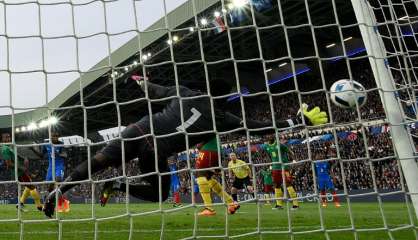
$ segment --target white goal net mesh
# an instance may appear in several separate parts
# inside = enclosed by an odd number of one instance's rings
[[[194,239],[199,238],[286,239],[417,239],[418,180],[416,150],[418,138],[416,89],[418,81],[418,3],[413,0],[159,0],[5,0],[0,2],[0,131],[2,135],[0,162],[0,239]],[[51,184],[58,184],[57,173],[63,170],[65,179],[85,160],[88,164],[88,175],[64,195],[71,203],[70,212],[58,211],[49,219],[30,204],[15,206],[23,197],[31,204],[31,195],[25,193],[27,187],[34,187],[45,197]],[[363,107],[342,108],[332,102],[330,86],[339,79],[354,80],[364,86],[367,99]],[[214,172],[212,178],[221,184],[223,190],[235,197],[233,189],[240,188],[236,194],[240,209],[234,214],[227,214],[230,204],[227,197],[219,197],[214,189],[209,191],[213,204],[207,205],[196,180],[203,170]],[[208,141],[207,135],[216,136],[216,164],[201,169],[196,166],[201,150],[195,143]],[[103,147],[119,141],[120,151],[111,164],[95,172],[92,164]],[[154,189],[158,194],[153,204],[136,198],[131,186],[149,185],[148,178],[154,176],[158,179]],[[328,114],[328,123],[311,127],[308,118],[299,114],[305,103],[310,110],[317,106]],[[240,184],[238,175],[228,168],[232,152],[250,168],[248,182]],[[225,130],[217,120],[225,111],[235,115],[241,120],[241,126]],[[153,119],[168,113],[164,107],[178,101],[177,120],[156,123]],[[105,184],[124,186],[114,193],[104,208],[100,206],[100,197]],[[149,84],[176,88],[174,94],[154,97]],[[200,117],[208,120],[211,129],[187,131]],[[198,112],[190,102],[207,99],[206,112]],[[279,147],[278,168],[269,148],[274,141]],[[178,120],[181,124],[170,133],[153,126],[169,127]],[[55,148],[65,152],[63,168],[57,160]],[[140,135],[120,135],[133,124]],[[145,130],[134,123],[152,116]],[[250,128],[251,119],[272,125]],[[211,217],[198,215],[206,208],[217,214]],[[200,94],[181,95],[183,86]],[[142,152],[147,143],[154,151],[146,157]],[[145,92],[138,87],[136,80],[145,81]],[[138,142],[134,151],[127,146],[129,142]],[[52,136],[57,134],[60,141],[52,143]],[[171,187],[165,186],[167,175],[171,180]],[[290,123],[288,127],[277,126],[281,122]],[[53,180],[45,181],[48,170]],[[227,85],[230,91],[220,93]],[[161,165],[169,165],[171,172]],[[329,174],[325,179],[322,170]]]

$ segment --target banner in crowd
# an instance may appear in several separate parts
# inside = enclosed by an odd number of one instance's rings
[[[386,125],[382,126],[371,127],[370,130],[371,134],[374,135],[378,135],[382,133],[386,133],[390,131],[390,126]]]
[[[289,139],[287,142],[288,145],[303,144],[304,144],[317,141],[327,142],[328,141],[332,141],[334,138],[333,134],[323,134],[325,135],[320,135],[311,137],[307,139]],[[346,131],[342,132],[337,132],[336,134],[339,140],[346,140],[353,141],[357,140],[358,136],[357,132],[353,131]],[[390,130],[390,126],[384,125],[382,126],[370,127],[370,132],[373,136],[378,135],[384,133],[388,133]]]
[[[371,194],[363,195],[366,193],[370,193],[374,191],[371,189],[364,189],[360,190],[351,190],[349,194],[351,195],[350,200],[352,202],[377,202],[377,194]],[[388,194],[383,197],[383,201],[397,202],[401,202],[405,201],[404,193],[400,193],[396,190],[382,190],[379,194]],[[297,192],[297,197],[299,198],[299,202],[317,202],[320,198],[312,192]],[[237,195],[240,201],[250,200],[253,196],[250,194],[241,192]],[[333,201],[333,195],[327,192],[326,197],[329,202]],[[182,199],[186,203],[191,201],[190,196],[183,196]],[[264,193],[258,193],[258,199],[265,199]],[[346,200],[345,196],[339,196],[339,199],[343,204]],[[217,202],[223,202],[220,198],[215,196],[214,201]],[[344,191],[340,190],[342,191],[337,191],[337,194],[344,194]],[[274,194],[272,192],[271,197],[274,198]],[[394,194],[389,194],[387,193],[394,192]]]
[[[350,193],[351,196],[350,199],[351,202],[377,202],[377,194],[364,194],[373,192],[373,189],[365,189],[363,190],[351,190]],[[379,194],[386,194],[382,198],[383,201],[400,202],[404,202],[405,198],[404,194],[396,190],[382,190]],[[296,192],[300,202],[317,202],[319,198],[312,192]],[[76,196],[69,196],[69,200],[70,200],[72,204],[91,204],[91,198],[88,198]],[[9,198],[1,199],[0,197],[0,205],[7,204],[17,204],[17,198]],[[125,203],[127,198],[123,197],[114,197],[109,200],[110,203]],[[238,195],[240,201],[248,200],[252,198],[251,194],[240,192]],[[181,201],[184,203],[191,203],[191,194],[181,194]],[[141,203],[145,201],[133,197],[129,198],[130,203]],[[213,201],[218,203],[223,201],[215,195]],[[331,202],[333,200],[333,196],[328,193],[327,196],[327,200]],[[258,193],[258,199],[264,199],[264,193]],[[339,196],[341,202],[343,203],[346,201],[345,196]],[[199,193],[196,197],[198,203],[202,203]],[[27,204],[33,204],[33,200],[29,198]],[[343,194],[343,191],[337,191],[337,194]],[[394,192],[394,194],[387,194],[391,192]],[[270,195],[273,199],[274,194]]]

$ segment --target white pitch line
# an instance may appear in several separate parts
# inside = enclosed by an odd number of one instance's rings
[[[162,229],[135,229],[131,232],[140,233],[160,233]],[[289,229],[286,227],[261,227],[260,231],[285,231]],[[23,234],[36,234],[40,235],[43,234],[47,235],[54,234],[58,234],[58,231],[28,231]],[[100,233],[128,233],[131,231],[127,229],[125,230],[100,230],[96,232]],[[207,232],[222,231],[226,228],[197,228],[198,232]],[[296,226],[291,229],[293,230],[298,229],[302,230],[311,229],[313,230],[322,228],[318,225],[319,226],[314,226]],[[180,229],[165,229],[164,232],[191,232],[194,230],[191,228],[186,228]],[[64,234],[90,234],[96,231],[89,231],[83,230],[85,231],[63,231]],[[235,228],[229,229],[235,231],[255,231],[258,229],[254,227],[255,228]],[[352,227],[349,225],[335,226],[329,229],[342,229]],[[20,232],[14,232],[0,232],[0,235],[5,235],[20,234]],[[396,225],[396,227],[409,226],[404,224],[402,225]],[[380,225],[376,225],[374,226],[370,226],[371,228],[376,227],[383,227]]]

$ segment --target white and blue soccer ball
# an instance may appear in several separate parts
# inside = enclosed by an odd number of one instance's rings
[[[356,101],[359,107],[363,106],[366,102],[367,98],[367,94],[366,94],[365,89],[361,84],[353,80],[344,79],[336,81],[331,87],[330,90],[331,99],[334,104],[339,107],[344,108],[356,108]]]

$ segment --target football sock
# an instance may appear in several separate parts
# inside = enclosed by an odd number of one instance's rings
[[[20,198],[20,203],[25,203],[26,200],[30,194],[30,190],[31,191],[28,187],[25,187],[23,192]]]
[[[336,193],[335,189],[332,193],[334,202],[337,203],[339,203],[339,198],[336,194]]]
[[[322,203],[326,203],[327,201],[326,195],[326,191],[324,190],[322,190],[321,193],[321,199]]]
[[[180,196],[179,192],[174,192],[173,195],[174,201],[176,204],[180,204]]]
[[[221,185],[218,181],[214,179],[210,179],[208,182],[210,187],[218,196],[222,197],[225,201],[225,202],[229,204],[233,202],[232,196],[228,194],[228,193],[223,190]]]
[[[36,188],[32,190],[31,189],[30,194],[34,200],[36,206],[38,207],[42,207],[42,205],[40,199],[40,195]]]
[[[298,206],[299,204],[297,198],[296,200],[297,196],[296,192],[293,187],[294,186],[288,186],[287,189],[290,197],[294,199],[292,200],[293,206]]]
[[[281,206],[283,206],[283,200],[278,198],[282,198],[283,196],[283,192],[281,188],[275,188],[275,197],[277,198],[276,203],[276,205]]]
[[[206,208],[213,210],[211,207],[212,207],[212,200],[210,191],[210,187],[208,181],[206,177],[198,177],[196,180],[197,183],[199,187],[199,191],[201,195],[203,202]]]

